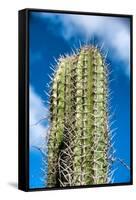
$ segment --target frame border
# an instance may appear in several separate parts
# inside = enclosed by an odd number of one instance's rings
[[[19,72],[18,77],[18,92],[19,96],[18,101],[18,117],[19,115],[18,124],[18,162],[18,189],[25,191],[40,191],[55,190],[87,188],[114,186],[118,186],[133,185],[133,15],[123,14],[100,13],[94,12],[71,11],[63,10],[40,9],[30,8],[26,8],[18,11],[18,36],[19,34],[18,45],[19,43],[18,50],[19,50],[18,57]],[[130,182],[117,183],[103,184],[92,185],[78,186],[59,187],[45,188],[30,188],[29,185],[29,12],[38,12],[53,13],[66,14],[87,15],[109,17],[122,17],[130,19],[130,164],[131,168],[130,173]]]

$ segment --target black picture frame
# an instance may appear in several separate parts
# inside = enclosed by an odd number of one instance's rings
[[[18,92],[19,96],[19,107],[18,105],[19,116],[18,125],[19,123],[18,138],[18,187],[20,190],[27,191],[32,191],[53,190],[81,188],[103,187],[106,186],[115,186],[132,185],[133,183],[133,15],[119,14],[102,13],[88,12],[72,11],[60,10],[38,9],[34,9],[30,8],[32,9],[24,9],[19,11],[18,14],[19,30],[18,28],[19,40],[19,58],[18,56],[19,62],[19,80],[18,78],[19,90]],[[72,14],[89,15],[118,17],[122,17],[126,18],[126,17],[130,19],[130,55],[130,98],[131,106],[130,110],[131,110],[130,116],[131,128],[130,133],[131,131],[131,136],[130,145],[131,149],[130,153],[131,167],[130,165],[131,171],[131,178],[130,182],[122,183],[105,184],[99,185],[77,186],[73,187],[51,188],[29,188],[29,13],[32,11],[36,12],[57,13]]]

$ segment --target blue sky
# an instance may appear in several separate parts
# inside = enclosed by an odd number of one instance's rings
[[[42,168],[43,170],[42,154],[35,146],[42,147],[46,134],[47,136],[48,124],[46,118],[48,115],[48,104],[45,102],[49,99],[45,93],[47,90],[46,84],[50,81],[48,74],[52,73],[50,66],[55,64],[54,58],[58,59],[60,55],[68,54],[72,53],[72,48],[78,47],[86,42],[92,44],[97,44],[100,48],[103,44],[103,53],[108,53],[106,62],[110,64],[109,68],[113,71],[110,76],[110,80],[114,79],[110,84],[110,90],[113,92],[112,99],[110,103],[111,107],[111,115],[115,110],[115,115],[113,115],[112,121],[116,120],[111,129],[117,128],[114,140],[114,146],[116,150],[115,156],[123,160],[129,167],[130,163],[130,100],[129,102],[130,94],[130,64],[129,66],[130,58],[130,23],[129,18],[111,17],[91,16],[58,14],[39,12],[30,12],[29,21],[29,28],[30,32],[29,39],[29,53],[30,57],[29,62],[30,68],[30,81],[29,85],[30,89],[30,152],[29,150],[30,158],[30,187],[35,188],[46,187],[46,179],[44,182]],[[130,172],[123,165],[118,162],[113,162],[113,169],[117,169],[114,174],[113,179],[114,183],[130,182]]]

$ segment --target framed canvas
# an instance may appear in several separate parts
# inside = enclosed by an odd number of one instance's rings
[[[132,104],[132,28],[132,15],[81,12],[52,10],[30,9],[19,10],[19,154],[19,189],[26,191],[41,190],[91,187],[102,186],[128,185],[132,183]]]

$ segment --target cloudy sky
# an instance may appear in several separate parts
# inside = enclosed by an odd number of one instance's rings
[[[42,167],[42,156],[39,150],[36,149],[35,146],[40,147],[43,143],[43,139],[46,135],[48,130],[48,124],[47,120],[48,114],[48,96],[46,95],[47,89],[47,84],[50,80],[48,75],[52,74],[50,67],[51,65],[55,65],[55,59],[58,59],[60,55],[71,54],[73,49],[78,48],[86,43],[98,45],[98,47],[102,48],[102,52],[107,55],[107,62],[112,73],[110,76],[111,83],[110,84],[110,90],[112,91],[111,102],[110,101],[111,108],[110,112],[114,114],[111,122],[115,121],[111,128],[116,130],[116,135],[114,139],[114,146],[116,150],[115,156],[124,160],[128,166],[130,163],[130,148],[129,144],[130,140],[130,100],[129,102],[130,94],[130,21],[128,17],[117,17],[73,15],[38,12],[30,12],[29,21],[29,27],[30,33],[29,37],[30,47],[29,51],[30,59],[30,134],[30,187],[34,188],[45,187],[46,181],[43,181]],[[129,171],[122,165],[118,162],[113,163],[113,169],[117,169],[113,177],[114,183],[123,182],[128,182],[130,179]]]

